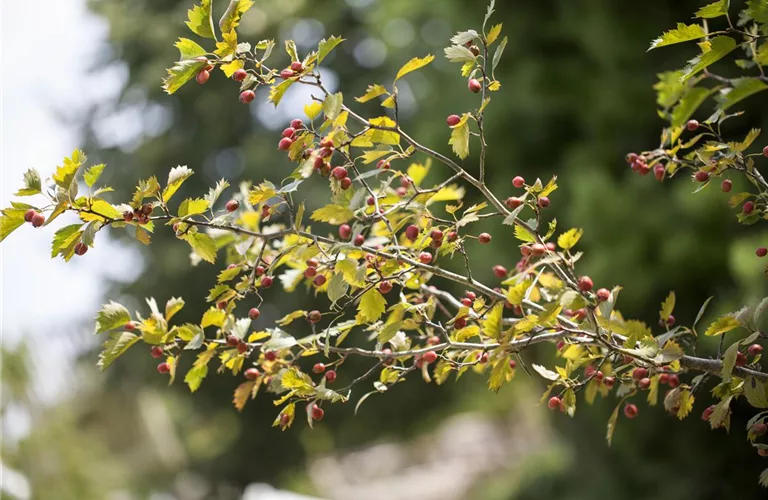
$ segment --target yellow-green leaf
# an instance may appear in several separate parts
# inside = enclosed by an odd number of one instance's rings
[[[197,255],[204,260],[210,263],[214,263],[216,259],[216,252],[217,248],[215,242],[208,234],[199,232],[195,233],[191,233],[184,234],[184,239],[188,242]]]
[[[239,25],[242,15],[254,5],[253,0],[230,0],[230,3],[227,9],[219,21],[219,27],[223,33],[228,33]]]
[[[363,96],[355,98],[356,102],[364,103],[369,101],[384,94],[388,94],[386,88],[381,85],[373,84],[374,85],[369,85],[366,92]]]
[[[386,300],[380,292],[373,287],[363,294],[358,305],[357,311],[358,309],[357,319],[359,323],[371,323],[378,320],[384,312],[386,308]]]
[[[345,39],[335,36],[331,36],[327,39],[323,39],[319,42],[318,47],[317,62],[318,66],[330,52],[339,44]]]
[[[171,169],[168,176],[167,184],[162,194],[162,200],[167,203],[187,178],[194,174],[193,170],[185,166],[178,166]]]
[[[434,60],[434,55],[429,54],[423,58],[415,57],[412,59],[402,67],[400,69],[395,77],[395,81],[401,78],[407,74],[411,72],[419,69],[429,64]]]
[[[200,198],[194,199],[189,198],[184,200],[181,204],[179,208],[178,213],[179,217],[185,217],[203,213],[208,209],[208,201],[204,199]]]
[[[188,20],[186,24],[192,32],[200,36],[206,38],[214,38],[214,35],[210,21],[211,5],[211,0],[201,0],[201,4],[193,7],[192,9],[188,10]]]
[[[502,320],[504,305],[502,302],[498,302],[488,312],[482,322],[483,334],[496,340],[500,339],[502,328]]]
[[[487,45],[492,45],[498,37],[501,32],[502,28],[502,22],[493,26],[489,31],[486,41]]]
[[[727,315],[721,317],[712,323],[705,332],[705,336],[712,336],[724,334],[741,326],[741,323],[733,315]]]
[[[449,140],[449,145],[451,145],[453,151],[459,158],[464,159],[469,155],[469,141],[470,133],[468,121],[470,115],[465,113],[458,124],[452,127],[451,136]]]
[[[733,38],[725,36],[718,36],[709,41],[708,44],[701,54],[690,61],[681,79],[684,81],[699,72],[705,69],[710,65],[724,57],[736,48],[737,44]]]
[[[664,301],[661,306],[660,317],[665,323],[674,310],[676,299],[675,292],[672,290]]]
[[[329,204],[314,211],[311,216],[311,219],[316,221],[325,222],[335,225],[343,224],[353,218],[354,212],[347,207],[334,204]]]
[[[652,41],[649,50],[665,46],[693,40],[705,37],[706,33],[703,27],[699,24],[687,25],[684,23],[678,23],[677,28],[663,33],[660,37]]]
[[[578,242],[582,236],[583,230],[579,228],[572,228],[559,236],[557,242],[560,247],[565,250],[569,250],[575,246]]]

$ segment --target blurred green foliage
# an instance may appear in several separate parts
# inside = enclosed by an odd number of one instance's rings
[[[685,178],[659,184],[651,177],[632,176],[623,159],[627,151],[655,146],[662,123],[656,115],[652,87],[656,73],[677,67],[694,55],[690,47],[645,53],[651,39],[688,17],[700,3],[693,1],[519,0],[498,2],[495,22],[502,22],[510,41],[497,75],[504,85],[493,97],[487,116],[489,183],[502,198],[512,194],[511,178],[559,175],[561,189],[555,193],[551,210],[562,228],[584,227],[582,268],[601,286],[624,285],[619,305],[625,315],[655,323],[659,304],[671,288],[678,293],[677,317],[692,319],[707,296],[717,295],[712,314],[757,301],[767,290],[759,267],[748,260],[760,229],[739,227],[723,196],[713,187],[694,196]],[[484,381],[465,379],[439,388],[413,381],[365,402],[356,418],[350,405],[331,407],[318,430],[306,432],[301,421],[285,434],[270,427],[277,411],[267,399],[257,400],[238,415],[230,404],[237,379],[211,376],[193,396],[181,382],[167,390],[148,353],[135,350],[117,362],[85,396],[39,414],[33,433],[5,461],[27,473],[42,498],[102,498],[108,488],[143,492],[169,489],[183,473],[203,477],[210,498],[234,498],[235,492],[253,480],[307,489],[301,474],[307,456],[385,439],[406,439],[432,427],[455,411],[477,409]],[[103,179],[124,197],[137,179],[155,175],[163,179],[171,167],[184,163],[199,173],[183,186],[184,196],[198,195],[219,178],[277,181],[292,168],[276,149],[278,133],[291,116],[267,129],[258,118],[266,97],[260,95],[250,108],[239,103],[237,85],[217,71],[205,87],[189,86],[170,97],[160,87],[165,70],[176,58],[174,39],[188,35],[182,21],[192,2],[173,0],[91,0],[91,9],[108,20],[111,50],[96,65],[126,64],[129,77],[119,101],[101,114],[137,107],[145,132],[141,139],[121,147],[104,144],[97,113],[82,125],[89,139],[83,146],[94,163],[109,163]],[[641,407],[641,419],[620,422],[611,449],[605,443],[605,424],[614,404],[613,400],[580,407],[574,420],[555,414],[545,425],[572,450],[571,458],[555,469],[530,467],[521,483],[496,479],[478,487],[479,498],[765,498],[755,482],[762,466],[744,437],[745,416],[736,407],[730,436],[692,418],[682,423],[657,408]],[[441,56],[450,34],[480,24],[486,3],[475,0],[263,0],[243,19],[241,39],[295,38],[304,51],[321,37],[339,33],[347,39],[326,62],[345,96],[360,96],[369,83],[386,82],[409,58],[434,52],[437,61],[401,84],[405,128],[425,144],[448,152],[445,117],[471,106],[465,83]],[[217,270],[210,265],[188,266],[188,246],[159,231],[150,247],[142,248],[146,267],[140,280],[113,293],[164,300],[182,293],[188,303],[179,321],[194,320]],[[495,234],[493,244],[472,249],[477,278],[493,281],[490,262],[513,266],[518,258],[510,231],[488,224]],[[753,99],[749,115],[730,124],[742,136],[752,125],[768,129],[765,97]],[[267,325],[287,309],[287,296],[274,287],[260,319]],[[507,387],[497,395],[482,392],[495,409],[516,405],[516,389]],[[35,466],[45,454],[68,462],[52,469]],[[161,105],[169,121],[161,127],[151,105]],[[697,413],[709,404],[706,392],[697,395]],[[512,385],[539,383],[520,374]],[[527,360],[553,355],[549,350],[536,350]],[[83,356],[83,364],[95,365],[96,355]],[[435,179],[446,171],[433,167]]]

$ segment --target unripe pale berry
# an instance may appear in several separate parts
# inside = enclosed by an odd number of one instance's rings
[[[505,205],[511,210],[513,210],[517,208],[522,204],[522,200],[520,198],[514,197],[510,197],[505,200]]]
[[[293,138],[295,134],[296,130],[292,127],[288,127],[283,130],[281,135],[284,137],[289,138]]]
[[[385,294],[390,292],[393,288],[393,286],[391,282],[387,280],[383,280],[385,281],[380,282],[378,287],[380,292]]]
[[[405,233],[407,238],[411,240],[414,240],[418,238],[419,232],[419,228],[415,225],[409,225],[406,229]]]
[[[696,131],[699,127],[699,123],[696,119],[692,119],[687,122],[686,126],[687,130],[692,131]]]
[[[457,125],[460,122],[461,118],[457,115],[453,114],[448,116],[446,121],[448,125],[448,126],[452,127]]]
[[[34,227],[38,227],[42,226],[45,222],[45,217],[42,213],[36,212],[32,217],[31,222]]]
[[[440,338],[434,335],[427,338],[427,344],[430,345],[434,346],[440,344]]]
[[[260,373],[258,369],[253,367],[245,370],[244,373],[245,378],[252,381],[257,379],[259,377]]]
[[[236,211],[239,207],[239,202],[236,200],[229,200],[226,204],[226,209],[228,212],[232,212]]]
[[[478,237],[478,239],[481,244],[485,244],[490,243],[490,242],[492,238],[490,234],[486,233],[481,233]]]
[[[765,435],[768,430],[768,425],[765,425],[767,424],[760,422],[762,423],[757,423],[752,426],[751,430],[753,434],[759,437]]]
[[[556,247],[554,243],[552,242],[547,242],[545,245],[546,249],[551,252],[554,252],[556,249]]]
[[[758,455],[762,457],[768,457],[768,449],[764,448],[758,448],[757,451]]]
[[[304,69],[303,64],[300,62],[296,61],[291,63],[290,68],[293,72],[300,73],[304,71]]]
[[[328,383],[332,383],[336,380],[337,376],[337,372],[333,370],[329,370],[325,375],[325,377]]]
[[[749,346],[748,351],[749,355],[754,357],[761,353],[763,351],[763,347],[759,344],[753,344]]]
[[[632,377],[637,380],[640,380],[647,377],[648,375],[648,371],[646,368],[642,367],[638,367],[634,369],[632,373]]]
[[[337,166],[332,169],[331,173],[335,178],[340,180],[345,178],[348,176],[348,172],[346,168],[342,166]]]
[[[325,367],[324,363],[319,362],[314,365],[312,369],[313,373],[318,374],[323,373],[326,369],[326,365]]]
[[[311,410],[311,415],[312,419],[317,421],[321,420],[324,416],[324,410],[317,405],[318,404],[313,404]]]
[[[758,248],[757,248],[755,252],[756,256],[761,257],[766,257],[764,256],[768,255],[768,248],[762,247]]]
[[[261,287],[265,288],[269,288],[273,283],[273,278],[270,276],[263,276],[261,280]]]
[[[363,245],[365,241],[365,237],[361,234],[356,234],[353,240],[353,244],[356,246],[361,246]]]
[[[636,417],[638,413],[638,411],[637,406],[631,403],[629,403],[625,405],[624,409],[624,413],[627,418],[632,419]]]
[[[239,98],[240,102],[244,104],[247,104],[251,102],[255,99],[255,93],[251,90],[245,90],[240,93]]]
[[[586,292],[591,291],[593,288],[593,282],[591,278],[587,276],[583,276],[578,279],[578,286],[581,291]]]
[[[259,318],[260,314],[260,310],[259,309],[254,307],[250,309],[248,315],[251,320],[255,320]]]
[[[493,272],[496,277],[502,279],[506,277],[508,272],[508,271],[505,267],[500,265],[497,265],[493,267]]]
[[[244,80],[247,76],[247,71],[241,68],[237,70],[233,73],[232,78],[236,81],[240,82]]]
[[[162,347],[158,346],[153,346],[150,351],[150,354],[153,358],[158,359],[162,358],[164,356],[164,352]]]
[[[432,260],[432,256],[430,253],[426,252],[421,252],[419,255],[419,261],[424,264],[429,264]]]
[[[324,285],[325,284],[327,280],[325,276],[325,275],[320,274],[322,275],[317,275],[313,280],[314,285],[319,287]]]
[[[293,142],[290,138],[284,137],[279,141],[278,145],[278,149],[283,151],[287,151],[289,149]]]
[[[210,77],[210,73],[206,70],[201,70],[203,71],[198,72],[196,76],[196,80],[198,84],[204,84],[208,81]]]
[[[303,121],[300,119],[293,119],[290,123],[290,127],[296,130],[301,130],[304,126]]]
[[[742,210],[744,214],[749,214],[753,212],[754,208],[754,202],[752,201],[748,201],[744,203],[743,208]]]
[[[171,371],[170,366],[167,362],[162,362],[164,363],[160,363],[157,367],[157,371],[161,374],[167,374]]]
[[[601,288],[597,290],[596,295],[597,299],[602,302],[609,300],[611,292],[607,289],[605,288]]]
[[[351,237],[352,229],[350,225],[346,224],[342,224],[341,226],[340,224],[338,231],[339,235],[342,240],[347,240]]]
[[[552,410],[560,409],[559,408],[562,401],[559,397],[555,396],[552,396],[548,401],[548,408]]]
[[[545,208],[549,206],[550,205],[550,201],[548,197],[544,196],[538,198],[538,206],[541,208]]]
[[[430,364],[437,360],[438,356],[436,352],[432,351],[430,351],[425,353],[422,357],[423,361],[428,364]]]
[[[474,93],[478,93],[481,91],[482,87],[481,83],[476,79],[473,78],[468,81],[468,88],[470,92]]]

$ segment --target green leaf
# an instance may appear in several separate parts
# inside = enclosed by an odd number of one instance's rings
[[[328,120],[334,120],[338,117],[340,113],[342,108],[343,98],[343,94],[340,92],[328,95],[323,102],[322,107],[323,111],[325,115]]]
[[[684,23],[678,23],[677,28],[664,33],[658,38],[652,41],[650,46],[649,51],[656,48],[693,40],[705,37],[706,33],[703,27],[699,24],[687,25]]]
[[[61,256],[68,260],[68,255],[74,252],[74,247],[79,241],[82,235],[80,230],[83,225],[78,223],[63,227],[56,232],[53,239],[51,257]]]
[[[502,40],[499,45],[496,49],[493,56],[492,61],[492,67],[494,71],[498,65],[500,61],[508,41],[508,38],[505,36]]]
[[[373,84],[368,86],[366,93],[362,96],[354,99],[360,103],[364,103],[369,101],[375,98],[385,94],[389,94],[385,87],[377,84]]]
[[[683,74],[682,70],[659,73],[658,75],[659,81],[653,87],[657,94],[657,104],[663,108],[668,109],[675,105],[688,88],[681,80]]]
[[[733,315],[725,315],[713,322],[705,332],[705,336],[712,336],[724,334],[741,326],[741,323]]]
[[[709,297],[702,305],[692,325],[692,329],[695,331],[696,324],[697,324],[702,317],[706,310],[710,302],[713,298],[714,297]]]
[[[729,4],[729,0],[721,0],[705,6],[701,8],[695,13],[695,17],[702,18],[714,18],[726,15],[728,10]]]
[[[768,84],[757,78],[741,78],[732,80],[733,87],[729,88],[721,89],[717,99],[720,104],[721,109],[724,111],[739,102],[755,94],[768,88]]]
[[[354,212],[347,207],[333,204],[329,204],[314,211],[310,218],[315,221],[326,222],[335,225],[339,225],[348,221],[354,217]]]
[[[24,216],[27,210],[26,208],[22,209],[10,208],[2,209],[2,215],[0,218],[0,243],[17,228],[25,223]]]
[[[357,317],[358,323],[372,323],[379,319],[386,309],[386,300],[380,292],[373,287],[363,294],[357,308],[358,312]]]
[[[229,187],[229,183],[226,179],[222,179],[217,182],[215,187],[210,189],[208,193],[205,198],[209,206],[213,206],[217,200],[221,195],[226,188]]]
[[[468,48],[463,45],[453,45],[444,49],[445,57],[451,62],[473,63],[476,61],[476,57]]]
[[[511,381],[514,375],[514,371],[510,365],[508,356],[500,356],[495,360],[488,382],[489,390],[496,392],[503,386],[503,384]]]
[[[725,36],[719,36],[702,44],[703,51],[700,55],[689,61],[688,66],[684,69],[684,73],[681,78],[682,82],[690,78],[690,77],[703,70],[715,62],[721,59],[735,49],[737,45],[735,39]]]
[[[184,238],[190,245],[197,255],[204,260],[210,263],[214,263],[216,259],[216,252],[217,248],[215,242],[208,234],[199,232],[195,233],[185,233]]]
[[[665,364],[680,359],[684,354],[683,349],[675,342],[670,340],[665,343],[663,348],[657,353],[654,359],[655,363]]]
[[[253,189],[249,193],[249,202],[255,206],[267,201],[278,194],[274,186],[271,182],[264,182]]]
[[[768,385],[752,376],[748,376],[745,380],[744,385],[744,394],[750,405],[756,408],[768,408]]]
[[[90,167],[85,172],[83,177],[85,182],[88,187],[92,187],[96,183],[106,166],[105,164],[99,164]]]
[[[65,190],[69,190],[75,178],[76,173],[78,169],[87,159],[83,152],[79,150],[75,150],[72,154],[70,158],[65,158],[62,166],[58,166],[52,177],[58,187],[59,186]]]
[[[292,78],[290,78],[285,80],[280,83],[271,86],[269,95],[268,100],[273,103],[275,107],[277,106],[290,86],[296,81]]]
[[[583,230],[579,228],[572,228],[559,236],[557,242],[560,247],[565,250],[569,250],[575,246],[583,235]]]
[[[413,58],[403,66],[399,70],[395,78],[395,82],[404,76],[411,72],[419,69],[429,64],[434,60],[434,55],[429,54],[422,58],[416,57]]]
[[[520,225],[516,225],[514,229],[514,234],[517,239],[525,243],[532,243],[536,241],[535,235],[534,235],[526,229]]]
[[[449,140],[449,145],[451,145],[454,153],[460,158],[463,159],[469,155],[469,141],[470,133],[468,121],[469,117],[469,114],[464,114],[458,124],[452,127],[451,136]]]
[[[759,485],[765,488],[768,488],[768,467],[761,472],[761,473],[759,477]]]
[[[130,312],[122,305],[111,300],[109,303],[104,305],[97,315],[96,320],[96,326],[95,333],[97,334],[123,327],[127,323],[130,321]]]
[[[188,11],[188,20],[186,24],[192,32],[200,36],[206,38],[214,38],[214,33],[213,33],[210,21],[211,7],[211,0],[201,0],[201,4],[194,7]]]
[[[204,48],[192,40],[185,38],[179,38],[174,45],[179,50],[180,56],[180,61],[189,60],[194,60],[196,57],[205,56],[207,52]]]
[[[378,336],[378,342],[382,344],[386,343],[393,338],[402,327],[404,323],[403,321],[395,321],[395,322],[387,324],[379,331]]]
[[[212,307],[204,313],[201,322],[201,327],[205,328],[209,326],[214,326],[221,327],[226,317],[226,312],[213,307]]]
[[[166,321],[170,321],[170,319],[184,307],[185,301],[181,298],[175,298],[173,297],[167,301],[165,308],[165,317]]]
[[[695,399],[692,393],[688,389],[684,389],[680,391],[679,404],[678,409],[676,413],[677,418],[681,420],[688,416],[692,410]]]
[[[470,30],[459,32],[453,36],[452,36],[450,40],[452,44],[462,46],[469,42],[479,38],[478,33],[474,30],[470,29]]]
[[[747,8],[742,14],[747,16],[752,19],[762,24],[768,23],[768,2],[765,2],[765,0],[747,0]]]
[[[194,171],[186,166],[177,166],[170,170],[167,183],[162,193],[162,199],[166,204],[176,192],[180,188],[184,181],[194,174]],[[205,201],[209,201],[207,197]]]
[[[728,347],[723,356],[723,365],[721,373],[722,382],[726,382],[730,381],[732,372],[735,365],[736,360],[738,352],[739,344],[737,341]]]
[[[711,89],[697,87],[690,89],[673,109],[670,122],[673,127],[679,127],[685,124],[693,115],[705,100],[717,90],[716,88]]]
[[[327,39],[323,39],[319,42],[318,47],[317,62],[318,66],[332,50],[344,40],[343,38],[335,36],[331,36]]]
[[[313,383],[310,377],[294,366],[282,372],[280,383],[283,389],[295,391],[298,395],[303,396],[313,395],[316,391]]]
[[[223,33],[228,33],[238,26],[242,15],[254,5],[253,0],[230,0],[230,3],[227,9],[219,21],[219,27]]]
[[[15,194],[15,196],[30,196],[41,193],[42,188],[40,175],[35,169],[31,168],[24,173],[24,188],[18,190]]]
[[[366,137],[373,143],[392,145],[399,145],[400,137],[397,132],[386,130],[374,129],[367,132],[364,137]],[[392,119],[386,116],[372,118],[368,121],[375,127],[381,127],[396,128],[396,123]]]
[[[623,399],[615,408],[612,413],[608,421],[607,427],[606,438],[609,447],[611,445],[612,439],[618,420],[619,409],[623,403]]]
[[[336,262],[336,270],[342,274],[346,282],[352,286],[360,288],[365,286],[365,278],[366,274],[365,270],[365,266],[359,266],[355,260],[349,259]]]
[[[498,340],[501,338],[502,326],[502,321],[504,306],[503,302],[499,302],[493,306],[482,321],[482,328],[483,334],[493,339]]]
[[[103,371],[111,365],[117,358],[123,354],[140,339],[137,335],[127,332],[115,332],[110,335],[108,340],[104,342],[102,351],[99,355],[99,360],[97,364],[98,368]]]
[[[167,75],[163,80],[163,84],[162,88],[169,94],[173,94],[185,84],[192,79],[206,66],[206,62],[201,62],[194,60],[184,60],[178,62],[171,68],[167,70]]]
[[[661,306],[660,314],[660,318],[665,322],[668,320],[674,309],[676,300],[675,292],[671,291]]]
[[[207,375],[208,371],[208,367],[207,364],[203,364],[194,367],[188,371],[184,379],[184,381],[188,386],[191,392],[195,392],[200,386],[202,382]]]
[[[181,204],[178,211],[178,217],[186,217],[198,214],[202,214],[209,208],[207,200],[201,198],[193,199],[189,198],[184,200]]]
[[[328,284],[327,294],[329,299],[334,304],[346,295],[349,285],[345,282],[344,277],[342,273],[335,273],[329,281]]]

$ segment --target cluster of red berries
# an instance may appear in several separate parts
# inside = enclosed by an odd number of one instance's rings
[[[150,204],[144,204],[131,211],[127,211],[123,212],[123,218],[125,222],[130,222],[134,221],[140,224],[145,224],[149,222],[149,217],[153,210],[153,206]]]
[[[298,77],[304,72],[305,68],[301,62],[296,61],[291,63],[291,65],[280,72],[280,77],[285,80],[292,78]]]
[[[278,149],[284,151],[288,151],[293,143],[297,139],[297,135],[304,127],[302,120],[298,119],[295,119],[290,122],[290,126],[286,128],[282,131],[282,137],[278,143]]]
[[[25,213],[24,220],[29,223],[34,227],[41,227],[45,222],[45,216],[41,213],[33,209],[28,209]]]

